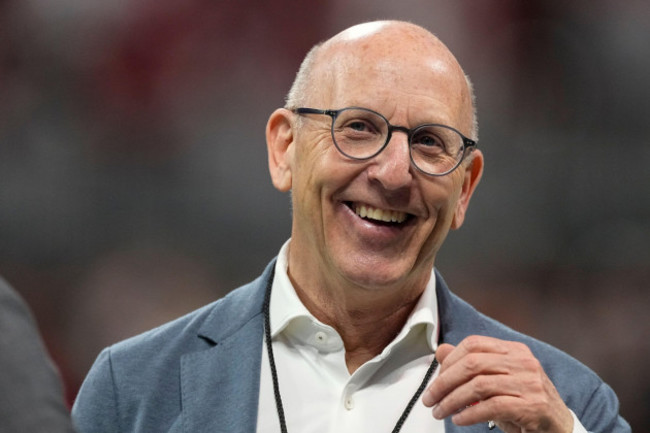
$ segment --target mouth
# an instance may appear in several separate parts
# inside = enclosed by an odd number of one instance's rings
[[[358,216],[363,219],[375,223],[393,225],[399,225],[404,223],[412,217],[412,215],[405,212],[393,210],[377,208],[368,205],[349,202],[345,204]]]

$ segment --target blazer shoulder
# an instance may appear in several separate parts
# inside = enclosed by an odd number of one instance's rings
[[[528,346],[544,367],[547,373],[565,375],[578,374],[587,378],[596,386],[600,382],[598,376],[585,365],[567,353],[545,342],[516,330],[488,316],[477,310],[470,304],[451,292],[443,281],[438,290],[439,308],[440,312],[443,341],[452,344],[457,344],[470,335],[481,335],[493,337],[503,340],[520,342]]]
[[[242,363],[233,365],[232,356],[224,356],[235,351],[246,351],[252,341],[259,341],[260,352],[263,331],[261,312],[267,278],[267,272],[251,283],[234,290],[224,297],[177,319],[151,330],[108,347],[101,352],[83,383],[73,408],[73,416],[80,431],[107,432],[120,431],[121,426],[130,432],[135,425],[146,426],[137,431],[167,431],[171,425],[179,422],[182,381],[184,376],[186,385],[211,377],[224,378],[224,374]],[[187,368],[183,365],[192,365],[192,370],[185,378]]]
[[[539,361],[547,375],[551,380],[569,408],[573,410],[587,428],[591,428],[608,420],[626,425],[618,413],[619,402],[611,388],[590,368],[564,351],[531,336],[522,333],[478,311],[471,305],[450,291],[442,277],[438,275],[437,293],[442,341],[456,345],[469,335],[482,335],[525,344]]]
[[[110,349],[113,360],[118,360],[122,357],[140,359],[153,357],[162,358],[161,352],[168,352],[176,350],[186,352],[212,346],[228,338],[249,321],[261,313],[264,294],[265,283],[263,275],[255,280],[232,291],[222,298],[199,308],[183,316],[145,332],[112,345]]]

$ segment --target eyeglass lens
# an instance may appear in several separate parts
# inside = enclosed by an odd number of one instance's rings
[[[368,159],[382,151],[390,138],[390,131],[388,121],[377,113],[365,109],[353,108],[348,108],[340,111],[333,121],[332,128],[332,133],[335,144],[344,155],[354,159]],[[415,165],[421,170],[430,174],[442,174],[454,169],[462,157],[463,151],[463,137],[453,129],[440,125],[423,125],[411,130],[409,140],[411,157]]]

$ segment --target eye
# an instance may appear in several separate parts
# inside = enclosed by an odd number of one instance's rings
[[[371,119],[362,117],[356,117],[352,118],[347,118],[341,126],[343,131],[347,133],[372,134],[378,134],[379,129],[375,122]]]
[[[341,110],[335,120],[333,127],[334,138],[339,149],[343,149],[343,153],[349,155],[356,157],[366,157],[373,154],[382,145],[387,133],[387,125],[385,119],[376,113],[366,109],[352,107]]]
[[[334,127],[337,134],[341,134],[352,140],[367,140],[374,139],[381,136],[383,134],[380,122],[381,119],[375,119],[370,115],[368,113],[357,110],[357,112],[346,112],[336,120]]]
[[[432,131],[425,128],[415,133],[412,138],[412,144],[418,146],[429,148],[438,148],[441,150],[445,150],[446,146],[444,140],[437,134]]]
[[[372,129],[371,128],[366,121],[359,120],[355,120],[348,123],[345,127],[353,130],[359,132],[369,131]]]

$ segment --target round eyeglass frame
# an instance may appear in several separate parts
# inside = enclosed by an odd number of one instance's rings
[[[468,153],[477,147],[477,142],[465,136],[455,128],[442,124],[423,124],[412,128],[396,125],[392,125],[382,114],[367,108],[355,106],[351,106],[340,109],[321,109],[301,107],[290,109],[293,113],[300,115],[313,114],[327,115],[331,117],[331,134],[334,145],[340,153],[348,158],[355,160],[362,161],[368,160],[376,156],[386,148],[392,136],[393,131],[400,131],[406,133],[408,138],[410,159],[413,165],[416,169],[424,174],[437,177],[446,175],[454,171],[463,161]],[[369,156],[363,157],[356,157],[348,154],[341,149],[338,144],[335,137],[334,125],[340,113],[351,109],[366,111],[380,117],[387,124],[387,133],[385,142],[376,152]],[[411,140],[415,133],[422,128],[432,126],[446,128],[458,134],[462,140],[462,147],[459,151],[460,156],[454,166],[447,170],[441,173],[431,173],[424,170],[418,166],[414,159],[412,149]]]

